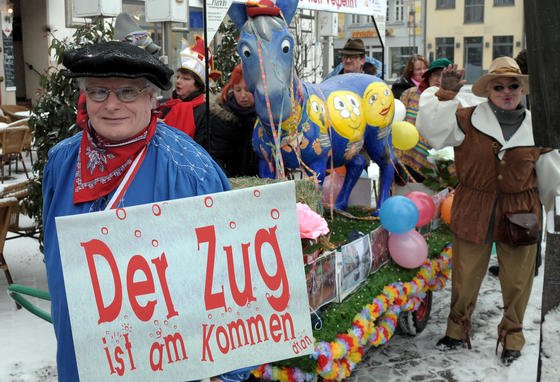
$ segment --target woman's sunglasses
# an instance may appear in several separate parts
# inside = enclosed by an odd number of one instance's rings
[[[522,86],[518,83],[515,83],[508,85],[507,88],[512,91],[514,91],[520,88]],[[505,87],[502,85],[495,85],[491,88],[496,92],[501,92],[507,87]]]

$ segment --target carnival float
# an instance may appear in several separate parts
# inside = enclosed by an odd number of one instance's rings
[[[312,354],[255,366],[252,375],[262,380],[287,381],[342,380],[350,376],[369,349],[387,343],[397,330],[408,335],[415,335],[424,329],[429,319],[433,292],[444,287],[451,273],[451,249],[448,226],[453,190],[440,183],[429,193],[405,186],[399,196],[394,192],[395,161],[393,146],[406,150],[415,146],[419,134],[405,122],[403,104],[394,100],[390,88],[379,78],[364,74],[348,74],[335,76],[318,84],[312,84],[298,79],[294,69],[294,39],[288,27],[297,7],[298,0],[278,0],[275,4],[268,1],[231,5],[229,15],[241,32],[237,49],[242,61],[247,86],[254,95],[258,117],[253,136],[253,146],[259,157],[259,178],[231,178],[232,187],[236,190],[295,179],[297,210],[310,315],[314,339],[293,343],[293,353]],[[50,320],[50,315],[34,306],[25,296],[49,299],[48,293],[13,284],[8,291],[18,303],[45,320]],[[364,150],[375,165],[380,175],[373,180],[366,171],[368,162],[362,154]],[[444,167],[450,161],[440,160]]]
[[[377,77],[363,74],[348,74],[335,76],[318,84],[310,84],[298,78],[293,67],[293,37],[288,27],[297,6],[297,1],[277,1],[275,5],[264,1],[256,4],[233,4],[228,13],[239,29],[238,53],[241,58],[248,87],[254,94],[258,117],[252,143],[260,158],[260,177],[285,179],[287,171],[296,170],[322,184],[322,200],[331,212],[331,229],[337,225],[333,209],[343,215],[335,230],[347,227],[355,216],[347,212],[350,194],[366,167],[366,161],[360,153],[363,148],[379,169],[380,189],[375,198],[375,208],[370,209],[371,215],[380,219],[380,224],[368,224],[362,229],[347,232],[342,244],[337,245],[325,238],[329,230],[319,211],[315,212],[306,204],[297,204],[303,247],[310,307],[315,325],[313,351],[310,358],[260,366],[253,374],[265,380],[296,381],[314,380],[318,376],[328,380],[341,380],[349,376],[361,359],[366,348],[387,343],[399,324],[402,331],[411,335],[422,331],[429,317],[432,292],[443,287],[450,274],[451,250],[445,228],[439,229],[439,207],[449,193],[449,188],[432,195],[412,190],[405,196],[391,196],[395,162],[392,146],[405,150],[416,146],[418,135],[413,125],[404,122],[403,104],[395,117],[395,101],[389,87]],[[437,237],[438,228],[443,242],[431,241],[430,248],[435,252],[428,256],[428,245],[424,236]],[[382,271],[392,257],[392,262],[389,280],[383,278]],[[335,191],[336,168],[343,168],[342,180]],[[381,288],[379,280],[388,280]]]

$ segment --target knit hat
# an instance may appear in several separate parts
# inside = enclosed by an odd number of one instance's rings
[[[179,69],[184,69],[193,73],[195,80],[203,90],[205,87],[206,76],[205,59],[205,46],[203,38],[197,35],[195,38],[195,44],[192,46],[184,48],[180,53],[180,65]],[[209,77],[215,82],[220,76],[222,72],[214,70],[214,64],[212,55],[209,49],[209,66],[210,72]]]
[[[63,64],[67,70],[62,70],[62,74],[70,78],[85,77],[91,77],[106,78],[111,77],[134,78],[146,78],[160,88],[166,90],[171,88],[172,84],[170,79],[174,72],[155,57],[142,48],[135,46],[127,42],[112,41],[84,46],[80,48],[67,51],[63,54]]]
[[[428,69],[424,72],[423,77],[425,79],[429,79],[431,73],[438,69],[442,69],[446,68],[450,65],[453,65],[453,62],[446,58],[440,58],[435,60],[429,65]]]
[[[341,54],[348,55],[365,55],[365,47],[363,41],[360,39],[348,39],[348,40],[342,50],[341,49]]]
[[[478,79],[472,86],[472,93],[481,97],[489,97],[489,91],[488,86],[489,82],[496,78],[505,77],[517,78],[521,82],[524,94],[529,94],[529,76],[522,73],[516,61],[510,57],[503,56],[495,59],[491,64],[488,72]]]

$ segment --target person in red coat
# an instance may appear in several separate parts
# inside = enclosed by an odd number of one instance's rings
[[[164,103],[160,108],[160,115],[166,124],[184,132],[192,138],[195,137],[197,125],[205,123],[205,84],[206,80],[205,59],[205,53],[204,40],[199,36],[195,36],[195,46],[185,48],[180,54],[181,66],[176,70],[175,87],[171,99]],[[211,69],[209,77],[214,81],[220,76],[220,72]],[[209,67],[213,68],[213,60],[210,55]]]

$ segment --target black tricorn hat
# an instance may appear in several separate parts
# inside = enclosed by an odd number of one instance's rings
[[[112,77],[135,78],[146,78],[161,89],[167,90],[171,88],[172,84],[170,80],[174,72],[155,57],[143,49],[135,46],[127,42],[111,41],[86,46],[65,52],[63,56],[63,64],[67,69],[63,70],[63,74],[68,77],[74,78],[79,77],[98,77],[105,78]]]

